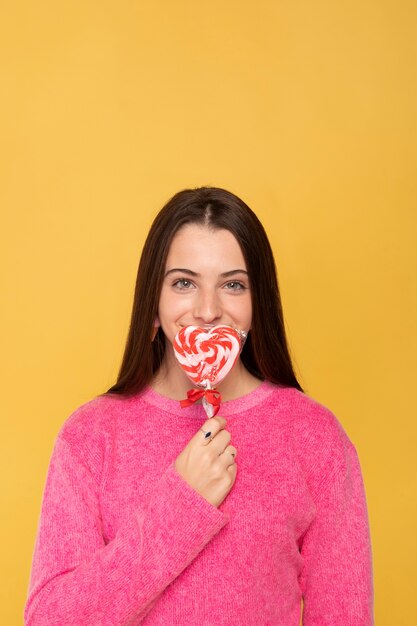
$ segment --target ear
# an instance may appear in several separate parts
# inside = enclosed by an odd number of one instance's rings
[[[156,317],[154,321],[153,327],[151,335],[151,341],[153,342],[158,332],[158,330],[160,326],[160,322],[158,317]]]

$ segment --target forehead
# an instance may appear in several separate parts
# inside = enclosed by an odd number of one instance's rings
[[[172,240],[167,259],[167,266],[173,264],[179,267],[189,267],[190,263],[197,264],[205,261],[209,261],[213,264],[224,265],[233,265],[242,269],[247,269],[241,248],[237,240],[231,232],[225,229],[212,229],[207,227],[194,224],[190,224],[181,227]]]

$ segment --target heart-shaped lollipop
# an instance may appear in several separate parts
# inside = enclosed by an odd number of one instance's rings
[[[183,370],[194,384],[199,386],[201,390],[189,390],[187,400],[180,401],[182,407],[188,406],[202,397],[204,407],[209,418],[218,413],[222,396],[213,388],[221,382],[230,371],[238,359],[242,346],[242,342],[246,337],[246,333],[227,326],[215,326],[209,329],[205,329],[197,326],[189,326],[181,328],[173,342],[174,353]]]

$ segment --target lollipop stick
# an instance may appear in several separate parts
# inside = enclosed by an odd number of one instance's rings
[[[206,381],[206,387],[204,393],[202,397],[202,404],[209,418],[215,416],[218,412],[220,408],[221,400],[221,395],[216,389],[212,387],[210,381]]]
[[[205,393],[202,398],[202,404],[206,413],[208,418],[210,418],[214,416],[214,406],[208,400]],[[209,380],[207,380],[205,386],[205,391],[207,391],[212,389],[211,384]]]
[[[208,402],[205,396],[203,396],[202,399],[202,404],[204,408],[208,418],[210,418],[214,416],[214,406]]]

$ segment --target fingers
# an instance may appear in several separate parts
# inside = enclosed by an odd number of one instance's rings
[[[199,443],[203,445],[207,445],[226,425],[226,420],[222,417],[217,416],[207,420],[195,435]]]
[[[219,453],[219,457],[221,462],[225,464],[226,467],[230,467],[229,466],[234,464],[237,455],[237,451],[235,447],[232,445],[228,445],[224,450],[224,451]]]

